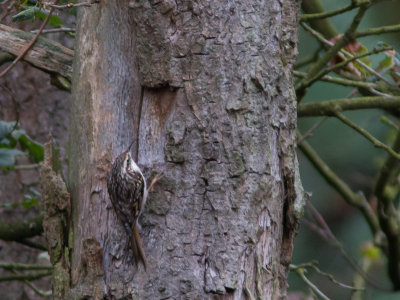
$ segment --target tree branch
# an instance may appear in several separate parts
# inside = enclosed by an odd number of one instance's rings
[[[4,262],[0,262],[0,268],[10,271],[13,270],[52,270],[53,268],[52,266],[40,265],[30,264],[14,263]]]
[[[324,18],[326,19],[313,19],[309,20],[309,22],[312,28],[316,29],[323,34],[325,38],[330,39],[334,37],[338,34],[336,30],[330,21],[331,20]],[[302,10],[307,14],[311,14],[324,13],[324,10],[319,0],[303,0],[301,6]]]
[[[40,35],[40,34],[49,21],[51,16],[54,9],[55,8],[50,8],[49,12],[46,17],[44,21],[42,23],[38,31],[34,36],[32,40],[28,43],[18,55],[14,61],[9,65],[0,74],[0,78],[2,77],[10,71],[26,54],[32,47],[35,43]],[[58,0],[54,0],[54,4],[57,4]]]
[[[311,66],[307,74],[307,77],[303,79],[296,91],[298,98],[299,103],[304,95],[307,87],[307,83],[311,77],[312,78],[317,75],[334,56],[339,52],[341,48],[348,44],[353,38],[353,36],[370,4],[362,4],[359,8],[357,13],[353,19],[352,23],[340,39],[329,49],[327,51],[315,64]]]
[[[70,80],[72,76],[72,62],[74,54],[74,51],[65,47],[58,43],[40,36],[37,41],[30,51],[25,55],[23,59],[31,64],[35,67],[50,73],[56,73]],[[4,51],[16,56],[28,45],[34,36],[32,33],[26,32],[1,24],[0,25],[0,50]]]
[[[325,75],[319,80],[327,82],[341,85],[361,88],[372,89],[378,88],[378,85],[374,83],[369,82],[352,80],[329,76]],[[300,77],[303,78],[307,77],[307,73],[298,71],[293,71],[293,73],[296,77]]]
[[[0,223],[0,239],[7,241],[17,241],[36,236],[42,234],[43,230],[42,224],[43,218],[42,214],[27,220],[22,221],[8,222],[10,223],[4,222]]]
[[[326,101],[306,103],[298,105],[298,116],[301,117],[329,116],[334,116],[336,112],[351,110],[366,109],[376,108],[387,109],[400,108],[400,96],[394,96],[390,98],[377,96],[375,97],[368,97],[346,98]]]
[[[298,145],[299,148],[308,159],[327,182],[341,195],[348,204],[355,207],[359,209],[368,223],[371,231],[377,239],[380,231],[380,228],[377,216],[363,195],[353,192],[351,188],[330,169],[328,165],[324,162],[310,145],[304,140],[302,143]],[[298,138],[302,139],[301,135],[298,131]]]
[[[15,242],[19,243],[32,248],[37,249],[44,251],[46,251],[48,250],[44,245],[34,242],[31,241],[26,239],[22,239],[20,240],[16,240]]]
[[[316,13],[304,14],[301,17],[301,21],[306,21],[320,19],[326,18],[340,14],[345,13],[343,12],[349,11],[357,7],[359,7],[352,3],[342,8],[336,10],[325,12]]]
[[[378,215],[383,230],[387,238],[388,246],[388,266],[390,278],[396,290],[400,290],[400,272],[399,268],[400,256],[400,246],[399,229],[397,224],[398,216],[390,196],[385,193],[385,188],[389,183],[398,168],[400,162],[389,154],[380,172],[374,188],[374,193],[378,200]],[[400,133],[398,133],[392,149],[397,152],[400,151]]]
[[[398,25],[381,26],[383,27],[371,28],[363,31],[359,31],[355,33],[355,37],[357,38],[372,35],[377,35],[387,33],[399,32],[400,30],[400,24],[396,24]]]
[[[394,48],[390,47],[378,47],[366,53],[360,54],[362,55],[352,56],[352,55],[347,59],[341,62],[326,68],[326,69],[322,71],[318,74],[311,78],[307,81],[307,86],[309,86],[329,73],[335,70],[340,69],[344,67],[350,63],[356,60],[359,64],[360,63],[359,59],[375,54],[385,51],[391,50]]]
[[[364,129],[360,127],[349,119],[345,117],[342,113],[338,112],[335,112],[334,115],[336,117],[340,120],[345,124],[352,128],[356,131],[362,135],[372,143],[375,147],[380,148],[386,151],[391,155],[398,160],[400,159],[400,154],[395,151],[390,147],[380,141],[374,137],[368,132]]]
[[[18,274],[0,277],[0,282],[9,281],[23,281],[28,280],[26,281],[31,281],[39,279],[43,277],[49,276],[53,273],[50,271],[46,271],[48,272],[34,273],[22,274]]]

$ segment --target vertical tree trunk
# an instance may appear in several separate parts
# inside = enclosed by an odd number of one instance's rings
[[[214,297],[225,299],[277,299],[285,296],[288,266],[292,251],[293,239],[302,204],[302,190],[298,175],[295,151],[296,106],[291,73],[296,54],[297,28],[299,2],[290,0],[238,1],[152,1],[138,0],[126,1],[108,0],[80,11],[73,84],[73,100],[71,110],[68,186],[72,201],[71,288],[66,298],[129,299],[206,299]],[[144,213],[140,219],[142,239],[148,262],[147,272],[131,263],[128,239],[111,206],[106,187],[106,178],[112,162],[133,141],[134,154],[147,179],[162,171],[164,176],[150,195]]]

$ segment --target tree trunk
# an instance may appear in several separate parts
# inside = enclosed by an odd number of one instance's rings
[[[276,299],[285,297],[288,267],[292,252],[294,234],[302,206],[302,190],[298,175],[295,151],[296,105],[291,74],[296,54],[297,28],[299,2],[290,0],[274,1],[179,1],[109,0],[80,10],[73,79],[73,99],[71,109],[68,188],[72,199],[70,259],[70,285],[63,296],[68,299],[186,299]],[[142,240],[148,263],[147,273],[132,261],[128,238],[112,208],[106,188],[106,178],[112,162],[133,141],[133,154],[148,180],[158,173],[165,174],[149,197],[145,210],[140,219]]]

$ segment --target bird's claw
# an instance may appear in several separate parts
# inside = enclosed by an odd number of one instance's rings
[[[157,174],[152,180],[148,189],[146,190],[149,192],[151,192],[154,186],[158,181],[164,177],[163,173],[159,173],[161,174]]]

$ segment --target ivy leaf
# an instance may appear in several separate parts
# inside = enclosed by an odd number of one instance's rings
[[[39,200],[37,198],[33,197],[32,196],[28,194],[24,194],[23,197],[23,202],[22,200],[21,205],[26,209],[30,209],[32,207],[37,207],[39,203]]]
[[[15,123],[16,122],[10,122],[0,121],[0,141],[4,139],[9,133],[12,129]]]
[[[57,28],[62,27],[62,23],[63,25],[61,18],[53,14],[50,16],[49,23],[50,25]],[[38,18],[39,18],[44,21],[46,18],[49,12],[50,11],[42,9],[37,11],[35,16]]]
[[[21,136],[20,134],[19,141],[21,146],[23,150],[27,149],[29,150],[29,154],[33,157],[36,163],[43,161],[44,157],[44,147],[40,143],[36,142],[23,133]]]
[[[37,7],[30,7],[28,8],[23,10],[17,14],[13,16],[12,17],[13,22],[19,22],[29,20],[34,20],[37,11],[41,9]]]
[[[19,155],[24,155],[24,153],[18,150],[14,149],[0,148],[0,168],[9,167],[14,165],[15,163],[15,157]]]

